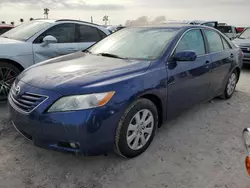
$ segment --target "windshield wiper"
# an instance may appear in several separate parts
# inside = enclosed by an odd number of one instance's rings
[[[123,59],[127,59],[129,58],[124,58],[114,54],[106,53],[100,53],[95,55],[101,55],[102,56],[114,58]]]
[[[237,37],[240,39],[245,39],[247,38]]]
[[[92,52],[87,49],[82,51],[86,53],[92,54]]]

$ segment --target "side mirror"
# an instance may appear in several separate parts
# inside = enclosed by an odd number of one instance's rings
[[[42,43],[44,46],[49,44],[52,43],[57,43],[57,39],[53,36],[49,35],[43,38],[43,43]]]
[[[178,52],[173,56],[173,60],[176,61],[195,61],[197,57],[197,54],[193,51],[180,51],[182,52]]]

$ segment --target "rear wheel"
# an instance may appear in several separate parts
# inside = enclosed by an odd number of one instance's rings
[[[18,75],[20,74],[21,70],[19,68],[12,64],[7,62],[0,62],[0,101],[7,100],[8,96],[8,94],[13,83]]]
[[[116,139],[115,148],[117,153],[122,156],[128,158],[132,158],[137,156],[144,152],[148,148],[154,137],[156,129],[158,125],[158,114],[156,106],[148,99],[139,99],[132,104],[125,112],[120,121],[116,133]]]
[[[233,71],[229,77],[226,87],[223,94],[222,93],[221,98],[226,99],[230,99],[232,96],[235,90],[238,79],[238,74],[236,70],[234,71]]]

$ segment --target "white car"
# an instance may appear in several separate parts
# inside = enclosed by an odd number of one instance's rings
[[[5,100],[7,97],[11,86],[16,77],[21,71],[34,64],[52,58],[86,49],[95,43],[106,37],[111,32],[101,26],[86,22],[74,20],[43,20],[41,19],[22,24],[19,26],[7,32],[0,36],[0,100]]]
[[[228,38],[232,40],[236,38],[238,34],[236,28],[237,27],[226,25],[219,25],[217,28],[218,30],[225,34]]]

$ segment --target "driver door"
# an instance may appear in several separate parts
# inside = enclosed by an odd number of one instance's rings
[[[76,25],[71,23],[62,23],[64,24],[59,24],[54,26],[46,31],[37,38],[33,43],[33,50],[34,62],[37,63],[53,58],[63,55],[69,54],[74,52],[79,51],[79,43],[76,42]],[[50,35],[56,38],[58,42],[54,43],[43,44],[43,38],[47,36]]]
[[[176,116],[181,112],[192,106],[196,104],[204,101],[209,98],[209,86],[211,78],[211,74],[210,70],[211,60],[210,56],[207,52],[204,39],[202,33],[200,29],[192,29],[184,34],[177,45],[173,55],[178,52],[189,50],[196,52],[197,56],[196,60],[192,61],[169,61],[167,66],[168,76],[168,98],[167,115],[168,119],[174,118]]]

